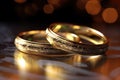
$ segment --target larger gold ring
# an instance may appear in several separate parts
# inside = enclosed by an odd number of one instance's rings
[[[31,30],[33,31],[28,31],[19,33],[17,37],[15,39],[15,45],[17,49],[25,53],[32,54],[41,55],[54,57],[55,56],[60,56],[58,57],[63,56],[71,56],[66,52],[61,50],[55,49],[57,48],[52,47],[46,39],[46,34],[44,30]]]
[[[89,27],[76,25],[64,23],[54,23],[50,25],[46,30],[47,35],[47,39],[50,43],[51,44],[55,47],[62,50],[74,53],[85,54],[90,54],[88,55],[95,54],[103,54],[107,51],[108,47],[108,41],[106,37],[100,32],[94,29]]]

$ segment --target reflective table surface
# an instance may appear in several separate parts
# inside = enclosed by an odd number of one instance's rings
[[[108,51],[107,50],[106,55],[95,55],[93,56],[76,54],[74,55],[62,57],[51,57],[45,56],[31,55],[18,51],[14,45],[14,42],[5,41],[0,43],[0,80],[120,80],[120,33],[119,28],[120,26],[112,27],[106,27],[100,28],[99,26],[95,28],[101,31],[106,35],[108,36],[110,44]]]

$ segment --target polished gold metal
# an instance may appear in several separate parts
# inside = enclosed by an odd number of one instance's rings
[[[51,56],[69,56],[72,54],[69,54],[66,52],[52,47],[46,39],[46,35],[45,31],[39,30],[35,30],[31,31],[28,31],[20,33],[18,35],[15,39],[15,45],[17,49],[25,53],[32,54],[40,55]]]
[[[103,54],[107,51],[108,47],[108,41],[106,37],[100,32],[92,28],[84,26],[75,25],[63,23],[54,23],[50,25],[51,26],[47,28],[46,31],[47,35],[47,39],[50,43],[51,44],[55,47],[62,50],[74,53],[85,54]],[[62,34],[66,34],[67,35],[62,35]]]

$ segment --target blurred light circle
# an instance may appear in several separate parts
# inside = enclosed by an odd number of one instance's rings
[[[114,8],[108,8],[104,9],[104,10],[102,14],[102,17],[105,22],[108,23],[113,23],[117,21],[118,17],[118,11]]]
[[[100,2],[97,0],[90,0],[86,3],[85,8],[88,14],[92,15],[96,15],[100,13],[102,7],[101,6]]]
[[[44,11],[44,13],[48,14],[52,14],[54,10],[54,9],[53,5],[49,4],[45,4],[47,5],[44,5],[43,9]]]

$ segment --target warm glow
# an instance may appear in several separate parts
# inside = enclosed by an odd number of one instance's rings
[[[23,57],[23,55],[21,54],[16,55],[15,53],[15,58],[16,64],[20,70],[25,71],[28,67],[28,65]]]
[[[51,78],[54,79],[59,79],[57,80],[62,79],[62,76],[59,76],[63,73],[63,69],[59,67],[48,64],[48,66],[47,64],[45,70],[46,74],[45,72],[47,79],[48,80]],[[59,74],[58,75],[58,73],[59,73]]]
[[[92,65],[95,65],[98,61],[98,59],[99,61],[102,56],[103,55],[94,55],[96,56],[91,56],[86,60],[90,62],[91,62]]]
[[[33,34],[40,33],[40,31],[34,30],[36,31],[32,30],[34,31],[29,31],[28,34]]]
[[[86,11],[90,14],[92,15],[96,15],[99,14],[100,10],[101,12],[101,5],[99,1],[97,0],[88,0],[88,1],[85,6]]]
[[[44,12],[44,13],[48,14],[52,14],[54,11],[54,6],[50,4],[46,4],[46,6],[45,4],[43,8]]]
[[[48,40],[50,44],[53,44],[54,42],[52,38],[48,37],[47,36],[47,40]]]
[[[20,71],[21,74],[22,72],[22,74],[27,71],[29,71],[40,72],[40,68],[38,64],[37,63],[38,56],[34,56],[33,54],[33,57],[32,57],[27,54],[21,52],[17,50],[15,52],[15,56],[14,54],[15,58],[15,62]]]
[[[118,13],[116,9],[114,8],[107,8],[103,11],[102,16],[103,20],[107,23],[113,23],[117,21],[118,17]]]
[[[55,26],[53,31],[56,32],[57,32],[61,29],[62,25],[58,25],[60,24],[56,25],[56,28]]]
[[[75,25],[74,27],[73,25],[73,29],[80,29],[80,26]]]
[[[27,65],[25,61],[21,56],[17,61],[18,65],[20,69],[25,70]]]
[[[70,33],[66,33],[66,38],[69,40],[76,42],[80,42],[80,40],[79,36],[75,35],[77,34]]]
[[[97,55],[95,56],[90,56],[89,59],[97,59],[102,55]]]
[[[75,56],[74,54],[73,63],[81,63],[82,59],[82,56],[78,54],[76,54]]]
[[[56,69],[52,66],[48,65],[49,66],[46,66],[45,70],[49,76],[49,74],[53,75],[51,74],[57,74],[57,73]]]

